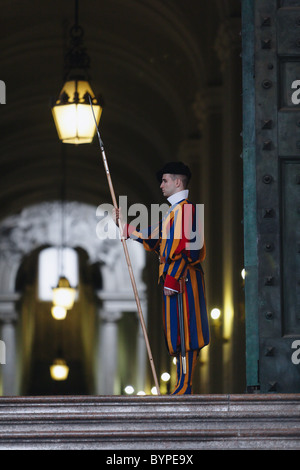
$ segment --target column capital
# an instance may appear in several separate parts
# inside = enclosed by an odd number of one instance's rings
[[[15,322],[17,320],[18,316],[16,305],[20,298],[20,294],[16,293],[12,294],[0,293],[0,322],[7,323]]]
[[[107,310],[102,308],[100,309],[99,310],[99,317],[102,321],[110,323],[115,323],[119,321],[122,317],[122,312],[121,312],[118,310]]]

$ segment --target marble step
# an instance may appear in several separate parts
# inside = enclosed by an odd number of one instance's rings
[[[300,395],[295,394],[246,395],[197,395],[177,397],[163,396],[130,397],[122,396],[62,396],[40,397],[0,397],[0,449],[75,449],[155,450],[202,449],[300,449]]]

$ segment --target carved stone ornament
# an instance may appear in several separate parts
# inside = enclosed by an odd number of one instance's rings
[[[67,202],[64,207],[65,245],[75,249],[80,247],[88,253],[90,263],[101,263],[107,279],[118,279],[119,287],[130,288],[130,281],[119,233],[112,219],[107,219],[109,237],[105,238],[100,237],[96,227],[99,222],[96,207],[86,204],[75,202]],[[62,207],[60,202],[45,202],[40,204],[31,206],[24,209],[17,215],[9,216],[0,223],[0,262],[1,270],[8,266],[13,266],[15,270],[20,264],[25,255],[40,247],[55,246],[61,246],[62,220]],[[128,247],[132,254],[132,264],[140,279],[142,270],[144,266],[144,259],[138,244],[128,240]]]

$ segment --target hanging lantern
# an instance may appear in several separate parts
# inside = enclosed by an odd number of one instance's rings
[[[52,379],[58,381],[62,381],[67,379],[68,377],[69,372],[69,368],[65,360],[63,359],[55,359],[50,367],[50,374]]]
[[[88,71],[90,64],[90,59],[83,45],[83,29],[78,23],[78,0],[75,0],[75,23],[70,32],[70,46],[65,56],[65,65],[64,84],[58,98],[53,104],[52,109],[52,113],[59,138],[63,143],[77,144],[88,143],[92,142],[96,129],[89,101],[90,96],[97,123],[99,123],[102,111],[102,107],[100,104],[100,99],[96,97],[90,85]]]
[[[59,277],[65,276],[72,286],[78,286],[79,280],[79,265],[78,254],[75,249],[65,246],[65,232],[64,228],[61,230],[62,234],[61,246],[55,247],[49,247],[44,249],[39,253],[38,264],[38,290],[37,288],[38,301],[47,302],[53,301],[53,287],[57,285]],[[61,225],[65,224],[67,219],[65,210],[62,212]],[[56,230],[60,230],[58,219],[57,221]],[[79,295],[78,290],[75,299]]]
[[[88,81],[84,80],[74,79],[66,81],[61,91],[58,99],[52,108],[52,112],[59,138],[63,143],[77,144],[88,143],[92,142],[96,129],[88,97],[91,96],[92,103],[97,123],[99,123],[102,111],[102,109],[94,94]]]
[[[59,305],[53,305],[51,309],[51,313],[53,318],[56,320],[61,320],[65,319],[67,314],[67,310],[66,308]]]
[[[59,279],[57,287],[53,288],[53,305],[62,307],[68,310],[72,308],[74,304],[76,293],[76,289],[71,287],[69,282],[67,278],[63,276],[62,275]]]

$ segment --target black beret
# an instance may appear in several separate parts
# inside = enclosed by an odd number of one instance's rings
[[[163,174],[172,174],[185,175],[188,177],[188,181],[190,180],[191,176],[191,172],[189,168],[184,163],[180,162],[169,162],[160,170],[156,173],[157,178],[159,182],[161,182]]]

